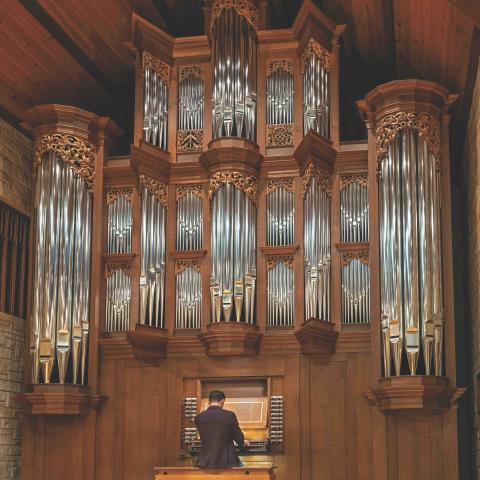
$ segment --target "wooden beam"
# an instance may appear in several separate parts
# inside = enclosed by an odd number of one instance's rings
[[[480,27],[480,5],[478,0],[448,0],[449,2],[460,10],[466,15],[474,22],[476,26]]]
[[[72,39],[69,35],[50,15],[36,0],[20,0],[20,2],[29,12],[52,36],[67,52],[109,95],[115,94],[119,93],[117,86],[112,80],[100,70],[96,64]]]

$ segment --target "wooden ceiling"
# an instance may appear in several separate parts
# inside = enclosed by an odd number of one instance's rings
[[[16,125],[24,123],[24,111],[35,104],[56,102],[78,106],[100,114],[110,115],[129,133],[131,126],[133,62],[124,43],[130,40],[132,11],[176,36],[201,35],[204,25],[202,8],[203,0],[51,0],[0,0],[0,115]],[[462,96],[456,108],[460,121],[468,112],[480,47],[478,0],[315,0],[316,4],[337,23],[344,23],[348,26],[343,48],[341,96],[342,100],[342,138],[347,139],[363,138],[365,134],[355,108],[355,100],[362,98],[373,86],[398,78],[418,78],[436,81]],[[269,28],[287,27],[292,24],[302,0],[269,0]]]

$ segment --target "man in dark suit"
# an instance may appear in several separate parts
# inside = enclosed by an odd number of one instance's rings
[[[245,444],[244,435],[239,426],[237,418],[234,412],[223,409],[225,400],[225,396],[223,392],[219,391],[212,391],[209,395],[209,404],[206,410],[198,414],[195,418],[195,423],[200,435],[202,446],[196,464],[199,468],[219,469],[231,468],[242,465],[235,448],[234,441],[241,449]]]

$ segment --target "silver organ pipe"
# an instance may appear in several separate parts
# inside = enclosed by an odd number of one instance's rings
[[[106,309],[105,332],[112,332],[125,331],[129,330],[130,324],[131,279],[129,269],[124,268],[120,265],[113,265],[111,269],[107,272],[106,291]]]
[[[203,193],[201,185],[193,185],[191,186],[182,186],[177,188],[177,234],[176,238],[177,250],[197,250],[202,248],[203,242],[203,222],[202,203]]]
[[[293,257],[276,259],[269,259],[267,263],[269,263],[267,273],[267,325],[272,327],[293,325],[294,299],[294,280]]]
[[[212,106],[213,138],[235,136],[255,141],[256,105],[257,47],[257,39],[255,27],[250,21],[250,17],[244,16],[241,8],[237,9],[237,5],[225,6],[216,0],[212,6],[212,54],[214,74],[213,83],[213,97]],[[248,7],[258,13],[252,1],[247,0]]]
[[[197,329],[201,328],[202,278],[199,261],[187,262],[183,265],[177,266],[176,277],[176,310],[175,329]]]
[[[168,94],[170,75],[170,67],[154,56],[144,51],[143,58],[144,92],[143,125],[143,140],[165,150],[167,149],[168,102]]]
[[[51,383],[54,366],[58,368],[58,381],[63,384],[71,376],[72,383],[84,383],[86,374],[86,351],[88,342],[91,247],[91,229],[92,199],[88,184],[53,151],[48,151],[43,157],[38,169],[35,204],[36,210],[36,253],[34,267],[34,293],[32,311],[32,340],[31,344],[32,366],[32,383],[40,383],[40,369],[44,383]]]
[[[437,161],[423,137],[414,129],[403,129],[398,132],[380,163],[379,189],[382,329],[383,333],[385,375],[390,377],[392,368],[390,358],[393,357],[393,369],[396,376],[402,373],[402,356],[406,355],[411,376],[416,374],[419,354],[423,353],[425,373],[429,376],[434,368],[435,375],[442,375],[443,314],[441,265],[440,198],[440,181]]]
[[[275,180],[269,181],[267,188],[267,245],[271,246],[286,245],[292,245],[294,242],[294,204],[293,181],[288,179],[283,180]]]
[[[368,254],[350,259],[342,269],[342,323],[349,324],[370,323],[370,271],[368,263]]]
[[[113,253],[118,254],[131,252],[132,230],[132,190],[112,190],[108,192],[107,201],[108,244],[107,249],[108,253]]]
[[[304,121],[304,134],[306,135],[311,129],[324,137],[329,138],[330,130],[330,88],[329,84],[330,70],[330,62],[331,54],[312,38],[305,48],[302,57],[303,79],[303,99]]]
[[[254,323],[256,270],[256,207],[254,201],[244,192],[231,183],[223,183],[216,192],[212,200],[212,229],[211,236],[212,270],[210,286],[212,313],[212,321],[217,323],[221,320]]]
[[[140,301],[140,323],[154,327],[165,328],[164,308],[166,237],[166,186],[158,181],[141,176],[142,187],[141,214],[142,218],[141,243]]]
[[[320,181],[314,174],[305,193],[304,204],[304,241],[305,263],[305,319],[316,318],[326,321],[330,321],[330,247],[331,243],[330,230],[331,189],[323,184],[329,183],[328,174],[320,171],[326,181]]]
[[[294,82],[292,61],[276,61],[270,67],[271,72],[267,77],[267,124],[289,124],[293,123],[294,89]]]
[[[340,206],[341,242],[368,242],[369,238],[368,225],[369,212],[368,197],[367,175],[357,175],[341,176]]]

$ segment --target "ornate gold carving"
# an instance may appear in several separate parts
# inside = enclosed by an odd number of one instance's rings
[[[272,193],[277,190],[277,189],[282,188],[289,192],[293,192],[293,178],[282,178],[280,179],[269,179],[267,182],[267,195]]]
[[[187,268],[192,267],[196,272],[201,273],[202,271],[202,261],[198,259],[178,259],[175,263],[175,275],[178,275],[184,272]]]
[[[268,271],[276,267],[278,263],[283,262],[287,268],[293,269],[294,267],[294,259],[293,255],[269,255],[266,259],[266,270]]]
[[[166,85],[169,85],[170,81],[170,66],[148,52],[143,52],[143,71],[148,68],[155,72]]]
[[[95,157],[96,149],[94,145],[89,142],[84,141],[75,136],[66,134],[54,133],[56,134],[46,135],[41,138],[36,147],[35,158],[35,162],[38,166],[42,161],[43,154],[49,151],[54,151],[64,162],[68,164],[75,174],[82,178],[87,184],[89,189],[93,190],[93,183],[95,176]]]
[[[324,170],[310,163],[305,171],[303,175],[303,192],[304,196],[305,196],[312,180],[312,179],[316,179],[320,187],[327,195],[331,197],[332,193],[331,178],[330,174]]]
[[[167,186],[165,183],[142,174],[140,177],[140,185],[148,190],[151,194],[155,196],[158,201],[167,209]]]
[[[210,10],[210,27],[213,28],[215,21],[221,14],[224,9],[234,8],[238,15],[243,16],[246,20],[253,28],[257,29],[259,24],[259,11],[252,0],[214,0]]]
[[[357,183],[361,186],[365,188],[368,188],[368,175],[365,173],[361,173],[357,174],[353,174],[341,175],[340,178],[340,190],[344,190],[343,189],[348,187],[349,186],[353,183]]]
[[[351,252],[342,252],[341,255],[341,266],[342,268],[348,265],[351,261],[355,259],[359,260],[362,264],[367,265],[369,265],[369,252],[367,251],[355,251]]]
[[[203,151],[204,129],[191,129],[189,130],[178,130],[177,135],[177,152],[181,153],[184,152],[192,152]]]
[[[203,185],[201,184],[193,184],[191,185],[177,185],[176,192],[176,201],[178,201],[184,197],[189,193],[191,193],[195,194],[198,198],[203,198],[204,194],[203,189]]]
[[[107,205],[111,205],[110,204],[115,202],[118,198],[123,197],[127,199],[127,200],[131,202],[133,197],[133,193],[132,189],[118,189],[116,190],[109,190],[107,193]]]
[[[208,196],[209,200],[211,200],[222,184],[230,183],[245,193],[252,201],[256,202],[257,198],[257,177],[246,175],[239,172],[231,171],[222,171],[216,173],[209,179]]]
[[[180,65],[178,68],[178,81],[180,82],[186,79],[191,78],[197,78],[203,81],[204,79],[204,65]]]
[[[286,59],[272,59],[267,62],[266,70],[267,72],[267,77],[279,70],[283,70],[293,75],[293,59],[290,58]]]
[[[293,145],[293,124],[267,124],[267,147],[271,147],[286,146]]]
[[[107,278],[111,276],[118,270],[122,270],[125,275],[130,276],[131,270],[131,262],[129,261],[130,262],[114,263],[112,262],[106,263],[105,268],[105,278]]]
[[[331,53],[322,46],[316,41],[314,39],[310,39],[304,49],[302,53],[302,74],[305,70],[305,66],[308,60],[312,55],[318,58],[321,62],[324,69],[328,72],[331,70],[332,65],[333,61],[333,57]]]
[[[378,123],[376,127],[376,154],[377,162],[380,162],[386,154],[390,145],[401,130],[409,128],[417,130],[420,136],[424,138],[429,149],[438,161],[440,154],[440,130],[438,120],[428,113],[420,112],[397,112],[397,113],[383,117]]]

